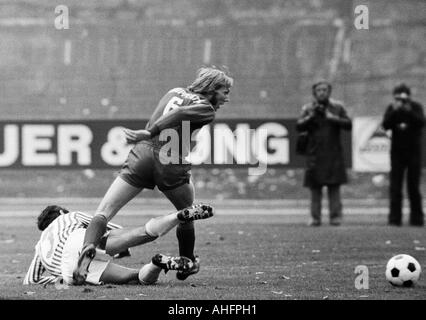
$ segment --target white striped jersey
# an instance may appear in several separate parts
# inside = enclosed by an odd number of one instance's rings
[[[24,284],[31,284],[35,283],[39,284],[54,283],[61,275],[61,264],[63,248],[70,234],[75,230],[79,228],[87,228],[90,222],[93,217],[81,212],[72,212],[58,216],[42,233],[40,239],[35,247],[35,255],[32,261],[29,269],[23,281]],[[109,223],[107,225],[107,230],[118,229],[123,228],[117,224]],[[43,276],[44,271],[48,271],[49,276]]]

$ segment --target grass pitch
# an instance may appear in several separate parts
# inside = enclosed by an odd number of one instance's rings
[[[192,300],[229,299],[290,300],[299,299],[426,299],[426,275],[421,275],[419,283],[413,288],[393,288],[386,280],[384,275],[386,262],[394,255],[404,253],[414,256],[425,270],[426,261],[426,234],[424,228],[406,227],[399,228],[386,226],[386,216],[347,214],[343,225],[339,227],[324,226],[315,228],[306,226],[307,215],[269,215],[259,209],[260,215],[234,215],[232,210],[223,210],[211,219],[196,222],[196,253],[201,257],[201,271],[183,282],[176,279],[174,272],[162,273],[157,285],[151,286],[129,285],[113,285],[58,288],[53,285],[45,286],[23,286],[22,281],[33,255],[34,246],[40,234],[35,225],[35,216],[0,216],[0,242],[1,248],[0,271],[0,299],[55,299],[132,300],[136,299],[155,300],[180,299]],[[173,230],[164,237],[146,245],[132,249],[132,256],[115,261],[127,266],[138,268],[142,262],[148,262],[153,255],[158,252],[174,255],[178,253],[176,236]],[[369,290],[359,290],[355,288],[355,268],[359,265],[367,265],[369,274]],[[118,215],[113,221],[126,227],[144,224],[151,216]]]

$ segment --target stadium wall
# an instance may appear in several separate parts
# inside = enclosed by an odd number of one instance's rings
[[[203,64],[227,65],[236,80],[231,96],[231,104],[217,115],[221,118],[296,117],[302,105],[310,100],[312,81],[324,77],[333,80],[335,98],[344,101],[351,116],[376,116],[382,114],[389,100],[392,87],[402,80],[410,85],[417,100],[426,101],[424,20],[420,13],[426,10],[424,1],[405,1],[402,9],[400,2],[382,0],[362,2],[370,7],[370,30],[356,30],[353,25],[354,8],[361,1],[296,1],[178,1],[153,1],[133,2],[109,1],[105,3],[83,4],[77,1],[68,1],[72,15],[70,30],[56,30],[53,25],[55,1],[0,3],[3,8],[0,20],[0,91],[1,95],[0,110],[7,110],[7,119],[71,119],[90,118],[95,119],[148,117],[160,97],[172,87],[188,85],[193,79],[196,69]]]

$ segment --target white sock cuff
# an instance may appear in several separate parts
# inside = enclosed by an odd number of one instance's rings
[[[151,263],[145,265],[139,270],[138,277],[140,283],[144,285],[149,285],[153,284],[157,281],[162,270],[162,269],[156,266],[151,262]]]
[[[145,232],[149,235],[156,237],[159,237],[164,235],[167,233],[176,226],[177,222],[172,220],[168,219],[167,220],[167,216],[162,218],[153,218],[148,221],[145,225]]]
[[[149,235],[154,237],[158,237],[158,235],[155,229],[155,223],[152,221],[155,219],[151,218],[145,225],[145,232]]]

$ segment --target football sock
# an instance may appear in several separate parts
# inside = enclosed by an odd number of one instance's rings
[[[87,228],[85,233],[84,244],[85,247],[88,244],[93,244],[96,246],[98,245],[102,237],[105,233],[107,228],[107,220],[105,216],[101,215],[95,215],[92,219]]]
[[[156,237],[165,235],[167,233],[173,228],[178,225],[179,221],[177,218],[177,213],[173,213],[168,215],[156,218],[151,219],[146,223],[145,227],[146,233],[152,236]]]
[[[150,263],[143,266],[140,270],[138,276],[139,280],[141,284],[149,285],[154,283],[157,281],[162,270],[160,267],[156,266],[151,262]]]
[[[176,227],[176,233],[179,245],[179,255],[187,257],[194,261],[195,259],[194,253],[195,239],[195,230],[193,222],[188,222],[186,223],[181,223]]]

